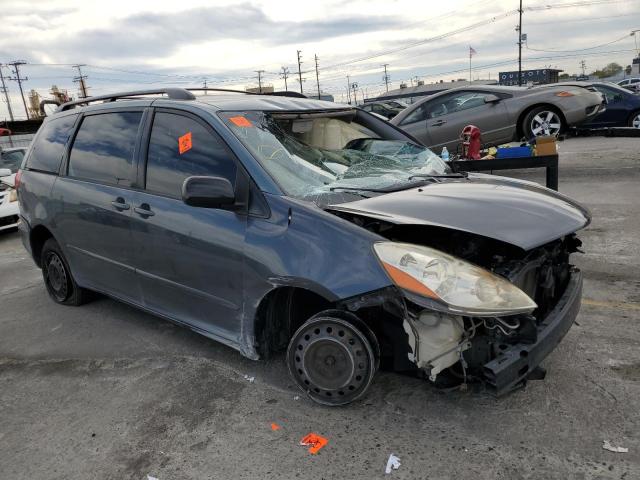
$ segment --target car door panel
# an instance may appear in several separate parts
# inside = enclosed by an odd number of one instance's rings
[[[181,185],[188,176],[208,175],[225,177],[234,183],[238,170],[232,153],[209,125],[194,115],[159,108],[154,114],[149,136],[146,169],[140,169],[145,190],[136,192],[133,200],[132,227],[135,249],[135,264],[142,292],[144,305],[152,311],[190,325],[194,328],[235,342],[239,340],[242,303],[244,254],[243,247],[246,228],[246,216],[229,210],[193,207],[184,203],[181,198]],[[182,143],[186,135],[189,139],[188,144]]]
[[[131,208],[133,192],[131,185],[135,178],[137,169],[136,160],[143,110],[105,112],[84,116],[71,146],[67,164],[63,168],[65,175],[61,175],[55,183],[52,195],[61,207],[57,209],[56,224],[62,246],[68,254],[70,266],[76,280],[80,285],[107,293],[135,303],[140,302],[140,292],[132,260]]]

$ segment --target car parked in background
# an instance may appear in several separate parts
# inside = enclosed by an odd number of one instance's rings
[[[402,111],[406,107],[398,107],[394,106],[389,103],[385,102],[368,102],[363,105],[360,108],[368,112],[377,114],[382,116],[390,120]]]
[[[617,82],[617,85],[621,86],[621,87],[633,92],[636,93],[640,92],[640,77],[635,77],[637,78],[630,78]]]
[[[12,229],[18,226],[19,216],[19,207],[17,193],[15,187],[15,174],[8,168],[4,168],[0,166],[0,231]]]
[[[483,143],[488,144],[500,144],[523,138],[530,138],[540,135],[556,135],[565,129],[586,122],[600,112],[603,107],[603,99],[600,93],[578,86],[544,86],[527,88],[500,86],[484,86],[472,88],[466,87],[452,89],[432,95],[408,107],[390,121],[426,145],[437,151],[446,146],[450,151],[455,152],[460,143],[459,134],[466,125],[473,124],[481,129]]]
[[[582,275],[569,259],[581,244],[575,233],[590,223],[590,212],[568,197],[529,182],[477,174],[454,174],[442,159],[391,124],[355,107],[317,100],[231,93],[197,96],[178,88],[90,98],[64,105],[43,123],[18,174],[22,240],[42,272],[47,293],[58,304],[79,305],[87,298],[87,290],[98,291],[175,322],[239,350],[245,356],[256,360],[284,350],[292,378],[314,401],[340,406],[364,395],[379,367],[412,372],[449,385],[467,378],[483,379],[497,396],[521,387],[574,323],[581,301]]]
[[[606,108],[601,112],[587,122],[581,125],[582,128],[629,127],[640,128],[640,95],[632,93],[631,91],[611,82],[586,82],[582,83],[563,83],[566,85],[574,85],[593,88],[603,95],[606,103]]]
[[[16,173],[19,168],[26,153],[27,149],[26,147],[3,148],[4,147],[0,146],[0,169],[7,168],[5,169],[10,169],[12,173]]]

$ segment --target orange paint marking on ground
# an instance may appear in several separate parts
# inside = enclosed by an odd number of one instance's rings
[[[315,454],[323,447],[328,444],[328,439],[317,434],[313,433],[310,433],[304,437],[300,442],[301,445],[305,445],[310,446],[308,451],[313,454]]]

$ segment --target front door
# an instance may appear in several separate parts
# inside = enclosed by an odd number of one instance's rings
[[[485,103],[484,98],[490,93],[486,92],[468,90],[470,91],[458,91],[440,96],[429,101],[425,104],[426,116],[426,129],[429,135],[429,147],[438,153],[445,145],[451,153],[456,153],[460,144],[459,136],[466,125],[474,125],[480,128],[483,144],[493,144],[507,140],[513,135],[514,126],[509,124],[509,118],[503,102]]]
[[[55,220],[60,243],[67,253],[73,275],[80,285],[101,291],[135,303],[139,302],[140,296],[132,260],[131,218],[133,195],[131,187],[136,175],[135,158],[143,110],[134,110],[85,115],[71,147],[65,175],[61,175],[56,181],[52,196],[54,201],[59,202],[58,213]]]
[[[157,313],[235,342],[239,340],[242,303],[244,242],[247,216],[229,210],[201,208],[186,205],[181,198],[181,191],[184,180],[191,176],[217,176],[226,178],[235,185],[238,166],[232,153],[209,125],[193,115],[169,110],[157,110],[152,121],[146,164],[144,190],[136,192],[133,202],[133,233],[135,248],[134,255],[145,306]]]

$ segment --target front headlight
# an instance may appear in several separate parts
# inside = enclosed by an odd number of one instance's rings
[[[9,202],[14,202],[18,200],[17,191],[14,189],[13,189],[9,191]]]
[[[445,253],[432,248],[410,244],[390,242],[379,242],[374,245],[374,250],[390,278],[399,287],[407,291],[430,299],[445,306],[444,310],[470,316],[501,316],[532,312],[537,307],[536,303],[518,288],[506,280],[484,269]]]

